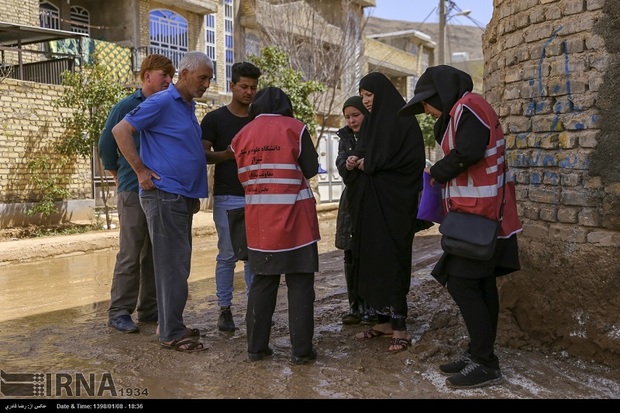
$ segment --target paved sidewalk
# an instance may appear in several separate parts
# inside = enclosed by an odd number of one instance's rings
[[[118,229],[95,231],[81,234],[57,236],[42,237],[0,242],[0,267],[17,262],[23,262],[76,253],[82,253],[118,247],[118,239],[119,233]],[[201,210],[193,216],[193,236],[201,236],[212,234],[216,232],[211,211]],[[318,214],[338,209],[338,203],[324,203],[317,206]]]

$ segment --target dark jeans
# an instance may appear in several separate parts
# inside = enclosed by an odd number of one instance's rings
[[[314,331],[314,303],[315,297],[313,273],[294,273],[285,275],[288,297],[288,307],[290,339],[293,356],[305,356],[311,353],[313,348],[312,343]],[[278,291],[281,275],[260,275],[256,274],[248,298],[246,317],[248,348],[248,353],[258,353],[268,348],[271,330],[271,323],[276,304]]]
[[[111,289],[110,307],[108,311],[110,319],[122,315],[130,315],[137,310],[138,319],[148,319],[157,315],[157,306],[155,280],[152,253],[146,218],[139,201],[138,192],[125,191],[118,193],[117,207],[119,219],[119,249],[116,258]]]
[[[494,352],[494,347],[496,338],[499,310],[499,299],[496,284],[496,278],[492,276],[480,279],[472,279],[456,277],[450,274],[448,280],[447,287],[450,294],[459,308],[467,328],[470,340],[470,350],[471,359],[488,368],[499,369],[499,361]]]
[[[152,245],[157,294],[158,310],[158,318],[160,330],[160,341],[168,342],[182,337],[185,333],[183,314],[188,296],[188,280],[190,273],[192,249],[192,227],[194,199],[156,189],[149,191],[144,191],[139,198],[146,216]]]

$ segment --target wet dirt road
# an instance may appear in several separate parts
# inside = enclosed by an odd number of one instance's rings
[[[101,305],[110,298],[111,277],[115,262],[116,248],[76,255],[60,257],[27,263],[20,263],[0,268],[0,322],[28,316],[36,315],[83,306]],[[215,237],[195,237],[190,283],[213,277],[217,246]]]
[[[388,338],[358,341],[352,337],[369,326],[343,326],[340,319],[347,309],[346,291],[342,269],[342,252],[333,248],[334,214],[321,216],[320,270],[315,279],[315,343],[319,356],[314,364],[294,367],[288,363],[290,345],[285,284],[281,283],[271,340],[275,355],[258,363],[247,363],[244,319],[246,302],[242,275],[236,276],[233,311],[238,329],[233,333],[220,333],[216,327],[218,309],[214,291],[213,267],[216,237],[210,235],[194,237],[193,263],[185,321],[189,327],[199,328],[208,350],[197,354],[187,354],[161,349],[154,334],[155,325],[142,325],[140,333],[127,335],[116,332],[106,326],[110,282],[116,248],[94,253],[48,258],[34,262],[0,266],[0,367],[4,373],[45,374],[49,394],[35,395],[34,400],[133,400],[154,408],[161,399],[380,399],[618,399],[620,395],[620,373],[607,367],[561,354],[551,354],[531,346],[520,333],[509,329],[505,319],[501,319],[497,350],[505,379],[504,385],[478,389],[453,391],[447,388],[436,366],[457,355],[467,336],[458,311],[446,291],[428,275],[439,254],[439,237],[434,229],[417,234],[414,243],[414,264],[407,324],[413,343],[409,350],[396,354],[387,354]],[[15,398],[2,393],[0,405],[9,405]],[[93,385],[89,388],[79,382],[92,377]]]

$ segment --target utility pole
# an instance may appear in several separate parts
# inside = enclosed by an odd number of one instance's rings
[[[442,66],[445,62],[445,37],[446,15],[446,9],[445,0],[439,0],[439,29],[438,34],[439,32],[438,57],[438,64]]]

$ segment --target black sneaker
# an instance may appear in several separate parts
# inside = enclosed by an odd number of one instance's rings
[[[455,374],[460,372],[471,362],[470,356],[468,352],[463,352],[456,360],[440,365],[439,369],[442,374],[449,375]]]
[[[482,387],[501,383],[503,382],[503,378],[499,369],[491,369],[483,366],[473,361],[471,361],[466,367],[457,374],[451,376],[446,379],[446,384],[449,388],[456,389],[466,389]]]
[[[108,326],[115,329],[120,332],[125,333],[135,333],[139,332],[139,327],[135,325],[130,315],[121,315],[116,317],[110,318],[108,322]]]
[[[346,325],[350,325],[359,324],[362,320],[361,316],[358,312],[358,314],[354,313],[350,313],[342,317],[342,323]]]
[[[307,364],[312,362],[317,359],[317,354],[315,350],[313,348],[310,354],[303,356],[298,356],[292,355],[290,359],[290,363],[294,365],[302,365]]]
[[[223,307],[220,309],[220,313],[217,324],[219,331],[235,331],[236,328],[234,322],[232,314],[230,307]]]
[[[264,350],[257,353],[248,353],[248,361],[250,362],[254,362],[262,360],[266,357],[271,356],[275,353],[273,351],[269,346],[268,348]]]

